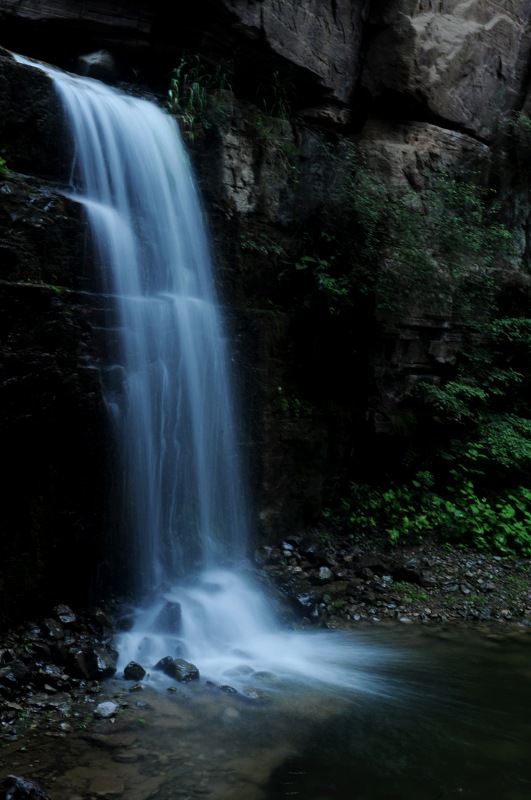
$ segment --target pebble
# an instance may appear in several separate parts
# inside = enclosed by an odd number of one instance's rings
[[[101,703],[93,710],[93,714],[95,718],[100,719],[108,719],[116,715],[118,709],[118,705],[110,701],[105,702]]]

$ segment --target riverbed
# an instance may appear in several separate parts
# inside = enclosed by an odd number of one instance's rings
[[[38,782],[54,800],[89,800],[100,797],[122,797],[134,800],[211,797],[216,800],[269,800],[290,797],[312,800],[442,800],[456,797],[471,800],[528,800],[531,795],[531,722],[531,635],[526,630],[483,633],[474,629],[436,629],[398,626],[386,628],[373,627],[351,634],[364,653],[374,648],[374,668],[353,662],[352,669],[375,679],[359,681],[359,690],[339,691],[287,682],[268,672],[248,672],[246,692],[229,685],[210,684],[205,676],[188,687],[147,681],[134,686],[118,678],[102,683],[73,714],[62,716],[59,703],[47,721],[13,741],[3,741],[0,753],[0,773],[22,775]],[[108,719],[94,719],[94,708],[108,698],[118,705],[116,714]]]

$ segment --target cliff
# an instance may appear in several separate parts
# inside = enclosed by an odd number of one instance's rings
[[[311,522],[353,477],[394,463],[403,444],[404,403],[420,381],[439,385],[455,374],[463,344],[463,320],[447,290],[450,265],[444,222],[419,230],[415,253],[396,253],[397,233],[407,220],[434,214],[433,187],[438,181],[472,177],[482,188],[497,190],[498,220],[512,232],[514,247],[488,263],[496,285],[496,302],[528,314],[529,200],[525,172],[526,132],[514,122],[529,111],[530,1],[435,0],[303,0],[201,0],[178,13],[164,3],[81,2],[0,0],[0,46],[83,73],[96,69],[83,55],[105,48],[114,58],[108,78],[135,92],[152,93],[164,103],[173,68],[180,64],[213,74],[221,63],[227,66],[223,84],[212,88],[207,112],[196,113],[186,130],[210,218],[219,275],[239,364],[246,423],[243,430],[262,535],[274,537]],[[7,615],[27,596],[27,608],[65,580],[76,595],[105,580],[107,548],[99,531],[107,529],[104,486],[113,476],[97,367],[106,358],[100,335],[105,305],[91,276],[85,228],[77,208],[61,194],[67,162],[56,103],[46,77],[18,64],[5,52],[0,55],[0,153],[9,170],[0,174],[0,233],[3,347],[0,399],[4,423],[4,531],[0,552]],[[367,240],[367,217],[342,216],[351,201],[361,209],[361,186],[366,197],[394,202],[394,237],[358,277],[337,267]],[[418,291],[408,282],[404,299],[394,307],[374,300],[388,285],[398,297],[409,265],[420,249],[440,270],[418,276]],[[57,565],[60,558],[86,564],[81,581]],[[355,183],[347,169],[353,150],[341,150],[345,141],[356,150]],[[380,244],[385,232],[374,228]]]

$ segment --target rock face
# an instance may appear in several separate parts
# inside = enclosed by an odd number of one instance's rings
[[[246,0],[222,0],[224,6],[236,16],[235,28],[254,41],[264,43],[274,53],[315,76],[318,80],[326,96],[343,106],[350,106],[359,70],[361,37],[361,4],[351,0],[338,0],[330,3],[311,0],[303,3],[268,0],[259,3]]]
[[[481,138],[490,138],[502,115],[513,109],[521,97],[530,44],[529,17],[531,7],[527,0],[500,5],[488,0],[473,2],[417,0],[394,0],[392,3],[370,3],[367,21],[380,29],[369,46],[362,82],[379,105],[395,104],[398,111],[405,106],[409,112],[444,121],[447,127],[468,131]]]
[[[245,0],[203,0],[190,6],[174,8],[166,3],[149,4],[140,0],[128,4],[103,0],[51,0],[37,4],[29,1],[3,0],[0,11],[4,47],[23,52],[30,50],[35,57],[72,68],[79,56],[101,48],[113,51],[122,61],[124,79],[131,79],[139,69],[153,75],[155,64],[160,72],[175,66],[183,49],[193,52],[208,50],[211,58],[233,59],[240,69],[239,81],[253,95],[261,78],[254,80],[248,73],[270,77],[276,65],[289,63],[291,72],[290,84],[306,87],[302,103],[316,106],[334,118],[346,118],[358,76],[361,56],[361,4],[353,0],[336,0],[322,4],[319,0],[249,2]]]
[[[73,69],[81,56],[104,49],[112,52],[114,79],[165,94],[169,73],[183,55],[199,52],[207,67],[231,59],[230,89],[223,96],[223,120],[195,137],[193,155],[211,220],[221,290],[228,306],[231,334],[245,402],[243,432],[262,534],[276,536],[312,521],[334,486],[344,484],[363,441],[391,434],[393,412],[416,382],[450,374],[460,353],[461,335],[449,308],[409,308],[400,320],[382,320],[377,344],[367,317],[340,334],[357,340],[346,355],[338,345],[334,319],[321,328],[304,310],[304,246],[319,194],[334,181],[322,156],[323,147],[340,133],[352,135],[369,165],[386,187],[420,190],[434,174],[475,172],[499,189],[506,222],[515,230],[519,249],[510,268],[521,278],[531,252],[529,203],[524,167],[518,175],[502,133],[512,112],[531,109],[529,82],[531,0],[508,2],[441,0],[285,0],[200,0],[177,10],[166,3],[49,0],[39,3],[4,0],[0,4],[1,45]],[[7,535],[1,540],[2,606],[9,617],[25,596],[28,606],[49,595],[55,582],[86,585],[108,571],[97,530],[104,530],[105,442],[93,433],[105,430],[97,364],[104,351],[99,332],[105,324],[105,300],[97,295],[80,209],[60,191],[68,176],[59,112],[47,78],[0,54],[0,153],[11,172],[0,175],[0,265],[3,347],[0,388],[4,440]],[[344,405],[346,421],[333,409],[340,394]],[[518,297],[525,311],[530,304],[526,288]],[[76,562],[72,576],[61,563]],[[505,271],[500,284],[514,279]]]
[[[25,614],[45,599],[54,600],[61,584],[71,602],[88,601],[87,588],[95,574],[96,565],[102,558],[101,545],[103,485],[97,475],[104,473],[103,433],[105,425],[96,361],[90,354],[91,328],[99,309],[91,308],[83,291],[89,289],[92,281],[83,279],[82,255],[85,245],[79,209],[45,178],[52,173],[61,180],[65,168],[56,145],[62,141],[61,122],[54,96],[45,75],[0,55],[0,135],[3,156],[13,169],[0,177],[0,281],[1,331],[0,402],[2,410],[2,487],[5,533],[0,540],[0,621]]]

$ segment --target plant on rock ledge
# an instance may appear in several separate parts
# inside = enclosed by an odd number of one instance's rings
[[[173,70],[170,81],[167,104],[168,110],[178,118],[188,139],[192,142],[199,131],[208,129],[216,124],[220,124],[226,119],[227,115],[224,93],[231,90],[229,79],[232,72],[232,64],[228,61],[221,61],[215,65],[211,71],[206,67],[198,54],[184,53],[178,65]]]

